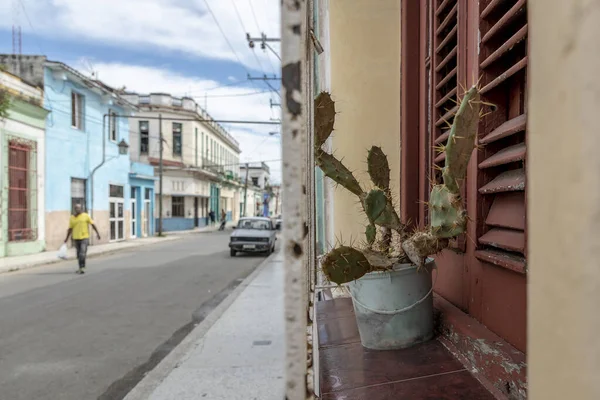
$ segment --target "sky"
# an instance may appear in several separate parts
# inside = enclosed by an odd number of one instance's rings
[[[229,120],[253,120],[268,121],[280,118],[279,97],[264,81],[250,81],[246,77],[280,76],[280,60],[269,50],[264,51],[258,46],[250,50],[245,33],[258,38],[263,31],[270,39],[280,37],[279,18],[280,0],[0,0],[0,53],[12,53],[12,25],[22,26],[22,54],[44,54],[51,60],[63,62],[90,76],[93,72],[101,80],[111,86],[141,93],[160,92],[192,97],[216,119]],[[281,159],[280,134],[270,136],[268,132],[280,132],[280,125],[223,124],[225,128],[239,141],[242,152],[240,161],[268,161],[273,182],[281,182]],[[279,43],[270,42],[274,52],[279,53]],[[279,81],[269,81],[278,91]]]

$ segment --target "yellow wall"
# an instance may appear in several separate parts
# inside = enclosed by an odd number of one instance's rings
[[[339,158],[343,157],[344,164],[353,171],[365,190],[371,185],[366,169],[367,150],[373,145],[381,146],[388,157],[391,169],[392,188],[397,199],[400,179],[400,0],[330,0],[329,20],[330,30],[331,93],[336,105],[337,112],[332,143],[333,152]],[[355,197],[340,187],[334,191],[334,230],[337,237],[342,236],[345,242],[352,238],[363,239],[366,219]]]
[[[600,7],[590,2],[555,0],[530,0],[527,7],[530,14],[530,85],[528,119],[528,280],[528,370],[529,398],[535,400],[569,399],[586,400],[600,400],[600,315],[598,308],[600,301],[600,160],[598,153],[600,138],[597,117],[600,106],[600,53],[598,45],[600,34]]]

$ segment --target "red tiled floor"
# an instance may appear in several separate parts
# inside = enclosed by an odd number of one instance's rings
[[[493,396],[485,390],[473,376],[467,370],[462,371],[414,379],[386,384],[330,393],[322,396],[321,400],[494,400]]]
[[[329,400],[404,400],[462,400],[491,400],[495,399],[481,385],[436,339],[407,349],[391,351],[379,351],[369,350],[362,347],[353,311],[351,299],[336,299],[317,303],[317,319],[319,338],[320,379],[322,398]]]

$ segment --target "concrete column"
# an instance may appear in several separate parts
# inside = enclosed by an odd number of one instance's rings
[[[530,49],[528,129],[528,276],[529,280],[528,303],[528,347],[529,399],[536,400],[569,399],[586,400],[600,400],[600,314],[597,309],[600,302],[600,160],[598,154],[600,139],[598,116],[600,105],[600,3],[592,1],[528,0]]]

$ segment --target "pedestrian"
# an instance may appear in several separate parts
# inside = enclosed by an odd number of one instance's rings
[[[225,209],[222,209],[221,214],[221,224],[219,228],[220,232],[222,230],[224,230],[226,223],[226,214],[224,210]]]
[[[213,210],[212,209],[209,213],[210,220],[211,222],[211,226],[214,225],[215,221],[215,214]]]
[[[87,249],[89,242],[89,226],[91,225],[97,236],[98,240],[102,239],[94,223],[89,214],[82,212],[82,208],[81,204],[76,204],[74,208],[74,214],[70,218],[69,227],[65,241],[65,245],[67,243],[70,236],[72,235],[76,249],[79,268],[75,273],[84,274],[85,272]]]

